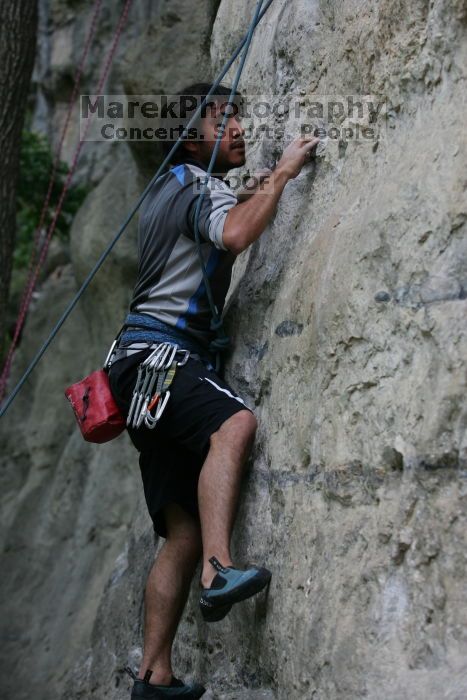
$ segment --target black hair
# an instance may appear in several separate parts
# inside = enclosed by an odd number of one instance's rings
[[[174,96],[183,96],[191,98],[196,101],[196,107],[198,107],[211,91],[213,84],[201,82],[193,84],[187,86],[175,93]],[[191,153],[184,148],[183,139],[171,159],[171,164],[175,165],[183,163],[188,157],[192,157]],[[230,96],[233,88],[219,84],[208,98],[207,104],[216,101],[218,96]],[[166,140],[161,142],[164,158],[168,155],[173,146],[175,141]],[[180,114],[180,122],[185,126],[187,125],[194,112],[191,108],[188,113]],[[206,116],[204,107],[198,118],[190,128],[199,128],[201,120]],[[242,97],[240,91],[235,91],[235,104],[238,105]],[[197,141],[190,138],[190,141],[195,142]]]

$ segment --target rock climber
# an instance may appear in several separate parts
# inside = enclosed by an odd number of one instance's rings
[[[119,407],[127,416],[139,367],[156,343],[168,342],[190,351],[189,361],[177,368],[163,414],[154,429],[127,427],[130,439],[138,450],[145,498],[155,533],[165,540],[156,555],[145,587],[144,651],[138,674],[127,668],[134,681],[131,698],[200,698],[206,689],[198,683],[185,683],[173,675],[171,654],[174,638],[185,606],[196,567],[202,557],[199,606],[205,622],[222,620],[234,604],[258,593],[269,583],[272,573],[261,565],[240,569],[232,561],[230,544],[245,467],[257,430],[256,416],[234,389],[215,372],[211,342],[215,334],[210,327],[211,316],[194,235],[194,215],[202,178],[207,169],[231,89],[221,85],[209,99],[209,107],[199,119],[199,138],[182,140],[165,173],[153,184],[141,207],[138,233],[139,271],[126,323],[109,375],[111,390]],[[239,110],[231,109],[199,220],[202,253],[216,306],[221,314],[236,257],[258,239],[270,222],[286,184],[299,174],[318,142],[318,138],[299,138],[291,142],[272,171],[263,172],[252,189],[235,194],[225,179],[228,171],[246,165],[245,139]],[[200,83],[183,88],[177,95],[206,97],[212,85]],[[166,153],[174,143],[164,143]]]

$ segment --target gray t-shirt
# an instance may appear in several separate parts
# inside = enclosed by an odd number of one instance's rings
[[[140,212],[138,239],[139,267],[138,277],[130,307],[131,312],[143,313],[154,317],[188,334],[205,348],[216,335],[210,329],[211,314],[202,273],[198,250],[194,235],[194,219],[196,206],[206,172],[203,164],[188,158],[184,164],[173,167],[155,182],[143,202]],[[226,249],[221,238],[228,210],[238,203],[237,197],[224,179],[211,176],[201,209],[199,227],[202,255],[217,309],[221,314],[230,283],[232,268],[236,255]]]

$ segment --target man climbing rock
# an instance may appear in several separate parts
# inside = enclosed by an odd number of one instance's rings
[[[183,140],[167,170],[153,185],[141,207],[139,227],[139,273],[125,326],[109,375],[112,392],[123,413],[128,414],[139,369],[158,343],[170,343],[190,352],[188,359],[177,367],[170,388],[170,397],[154,429],[128,426],[130,438],[138,450],[145,497],[156,534],[165,539],[148,576],[145,593],[144,654],[137,676],[128,668],[135,681],[131,698],[200,698],[205,692],[203,685],[184,683],[172,674],[171,649],[197,564],[202,556],[199,606],[205,622],[223,620],[233,605],[261,591],[270,582],[271,572],[259,565],[240,570],[231,559],[230,544],[245,467],[255,436],[257,419],[234,389],[215,372],[211,342],[215,336],[210,326],[211,315],[194,232],[194,216],[202,178],[206,172],[231,89],[220,85],[209,99],[210,107],[199,121],[199,140]],[[246,164],[244,130],[237,110],[231,110],[199,218],[200,246],[214,301],[221,314],[236,257],[258,239],[268,225],[287,182],[299,174],[319,139],[295,139],[285,150],[275,169],[268,174],[260,189],[235,195],[224,178],[229,170]],[[202,83],[186,87],[179,95],[207,96],[211,85]]]

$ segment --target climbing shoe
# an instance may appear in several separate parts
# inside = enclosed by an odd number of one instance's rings
[[[246,599],[262,590],[270,581],[272,575],[270,571],[265,568],[254,566],[245,570],[241,570],[233,567],[223,567],[214,555],[208,560],[218,572],[215,576],[209,588],[203,588],[199,603],[204,621],[211,622],[221,620],[228,614],[233,604]]]
[[[129,674],[134,681],[134,685],[132,691],[131,700],[160,700],[182,698],[185,700],[196,700],[201,697],[207,691],[203,686],[197,683],[187,684],[173,676],[170,685],[155,685],[148,682],[153,671],[148,670],[145,675],[144,679],[138,679],[136,675],[130,667],[125,667],[125,671]]]

